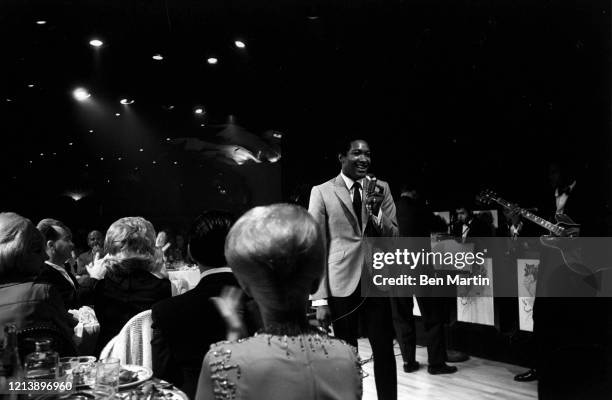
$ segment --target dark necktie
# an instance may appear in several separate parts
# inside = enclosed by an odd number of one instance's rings
[[[362,227],[362,200],[360,190],[361,186],[359,182],[355,182],[353,186],[353,206],[355,214],[356,214],[360,230]]]

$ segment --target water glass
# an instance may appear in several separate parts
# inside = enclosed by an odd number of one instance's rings
[[[80,386],[85,385],[90,387],[94,387],[96,379],[96,363],[95,365],[96,358],[92,356],[81,356],[72,358],[72,362],[76,361],[76,366],[73,367],[72,373],[74,380],[74,386]]]
[[[58,374],[61,377],[72,374],[72,372],[78,365],[78,358],[74,357],[60,357],[58,365],[59,369]]]
[[[120,360],[116,358],[107,358],[98,362],[96,369],[95,391],[96,397],[108,399],[113,397],[117,393],[119,384]]]
[[[72,357],[63,357],[59,359],[58,366],[58,372],[57,377],[61,382],[70,383],[70,387],[75,385],[74,379],[73,372],[78,366],[78,362],[76,358]]]

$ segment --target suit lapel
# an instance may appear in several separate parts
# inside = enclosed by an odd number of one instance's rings
[[[357,217],[353,209],[353,205],[351,200],[349,191],[344,181],[340,175],[338,175],[334,182],[334,191],[336,195],[341,202],[345,209],[345,213],[350,214],[352,218],[351,222],[356,232],[359,232],[358,222]],[[362,204],[362,216],[363,214],[363,202]]]

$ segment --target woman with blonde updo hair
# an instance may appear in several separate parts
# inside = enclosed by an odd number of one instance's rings
[[[256,301],[265,327],[259,334],[241,341],[213,344],[204,359],[198,384],[196,400],[212,400],[220,397],[240,400],[263,399],[303,400],[316,399],[339,400],[356,400],[362,397],[361,365],[355,348],[310,326],[307,319],[309,295],[316,290],[322,277],[325,263],[325,245],[320,231],[315,221],[304,208],[285,203],[251,209],[237,221],[228,234],[225,246],[225,256],[242,289]],[[214,301],[228,325],[228,338],[235,338],[240,331],[244,331],[237,309],[239,295],[229,289]]]
[[[67,311],[60,295],[50,284],[34,281],[39,272],[46,257],[43,245],[43,238],[31,221],[15,213],[0,213],[0,327],[13,322],[21,333],[21,338],[42,333],[54,339],[54,347],[60,354],[67,355],[75,354],[75,348],[73,340],[73,328],[76,322]],[[0,342],[5,332],[0,329]]]
[[[153,304],[171,296],[171,285],[164,270],[160,252],[155,246],[156,235],[153,225],[143,217],[125,217],[114,222],[107,231],[104,246],[105,258],[95,261],[93,267],[89,271],[91,278],[100,280],[95,284],[94,295],[94,307],[101,326],[99,341],[99,346],[102,347],[119,332],[131,317],[143,311],[150,309]]]

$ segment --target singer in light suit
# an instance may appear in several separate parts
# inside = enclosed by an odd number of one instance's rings
[[[369,144],[363,140],[352,140],[337,154],[342,168],[338,176],[312,189],[309,205],[309,212],[321,226],[327,246],[327,265],[319,290],[312,296],[313,304],[317,309],[317,318],[323,327],[328,327],[331,322],[336,337],[343,339],[353,346],[357,346],[359,318],[371,344],[374,358],[374,369],[377,394],[380,400],[397,399],[397,387],[396,364],[393,347],[394,332],[392,321],[390,301],[388,297],[362,297],[360,280],[363,270],[372,262],[366,257],[362,242],[365,237],[372,236],[384,237],[399,236],[395,206],[388,183],[376,180],[376,190],[370,191],[372,179],[367,175],[371,160]]]

